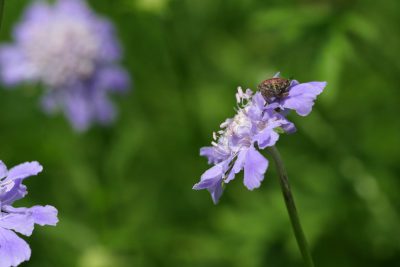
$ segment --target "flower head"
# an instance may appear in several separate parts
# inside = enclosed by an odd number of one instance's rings
[[[213,134],[212,146],[200,148],[200,155],[208,158],[208,163],[214,165],[202,175],[200,181],[192,188],[197,190],[206,189],[210,192],[214,203],[217,203],[223,191],[224,185],[228,183],[234,179],[236,174],[243,170],[244,172],[244,185],[250,190],[257,188],[261,185],[265,173],[268,167],[268,161],[258,150],[274,146],[279,138],[279,133],[292,133],[296,131],[295,125],[286,119],[287,111],[292,108],[299,114],[304,116],[309,114],[316,96],[321,93],[326,84],[325,82],[313,82],[300,84],[296,81],[292,81],[282,96],[278,97],[268,98],[259,91],[255,93],[248,88],[245,92],[239,87],[236,96],[238,105],[236,115],[222,123],[218,132]]]
[[[15,27],[13,36],[15,40],[14,44],[2,46],[0,50],[0,76],[4,84],[11,86],[24,82],[41,82],[47,89],[42,102],[45,111],[53,113],[61,109],[77,130],[84,130],[94,122],[105,124],[110,123],[115,115],[114,107],[107,97],[109,91],[121,92],[126,89],[129,83],[128,75],[118,64],[121,54],[120,48],[115,36],[112,24],[108,21],[95,15],[82,0],[58,0],[54,5],[41,1],[35,1],[27,10],[21,23]]]
[[[217,203],[222,193],[223,184],[228,183],[235,178],[236,174],[244,169],[244,184],[250,191],[259,187],[266,171],[268,166],[268,161],[258,151],[256,147],[262,149],[269,146],[273,146],[279,138],[278,129],[294,129],[294,125],[278,112],[264,108],[266,103],[260,92],[254,93],[249,88],[245,92],[239,87],[236,96],[238,104],[237,114],[220,125],[221,130],[213,134],[214,140],[211,147],[205,147],[200,150],[200,154],[207,157],[209,162],[214,165],[202,175],[201,181],[192,188],[197,189],[207,189],[211,192],[214,203]]]
[[[25,207],[16,208],[12,206],[15,201],[24,197],[27,193],[27,189],[22,183],[24,179],[32,175],[36,175],[42,171],[42,166],[37,162],[27,162],[16,166],[8,170],[2,161],[0,161],[0,260],[0,267],[5,267],[16,266],[25,261],[29,260],[31,252],[28,244],[16,234],[16,232],[29,237],[32,234],[35,224],[43,225],[56,225],[58,221],[57,216],[57,210],[51,206],[34,206],[30,208],[23,208]]]

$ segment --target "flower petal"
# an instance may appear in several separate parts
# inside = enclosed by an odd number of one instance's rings
[[[286,122],[281,125],[282,129],[288,134],[291,134],[296,132],[297,130],[295,125],[291,122],[287,120],[286,121]]]
[[[7,176],[7,171],[8,173],[6,165],[3,163],[4,162],[0,160],[0,180]]]
[[[15,233],[10,230],[4,229],[0,227],[0,267],[5,267],[16,266],[25,261],[29,260],[31,255],[31,251],[28,244],[22,239],[15,234]]]
[[[104,92],[99,92],[95,94],[94,94],[91,101],[93,102],[93,115],[101,125],[107,125],[111,123],[116,117],[116,111],[113,104],[112,103],[107,97],[106,93]]]
[[[275,145],[275,144],[279,138],[279,134],[273,130],[276,127],[272,127],[268,126],[262,131],[254,137],[255,140],[258,144],[259,148],[264,149],[265,147],[269,147]]]
[[[208,164],[210,164],[217,163],[219,160],[218,154],[215,153],[215,147],[211,146],[207,146],[209,147],[202,147],[200,150],[200,156],[203,156],[207,158],[208,160]]]
[[[18,47],[6,46],[2,46],[0,49],[0,56],[1,78],[6,85],[13,86],[19,83],[27,81],[31,81],[35,79],[36,75],[26,59],[25,58],[22,51]]]
[[[6,180],[11,180],[22,179],[26,178],[30,176],[36,175],[41,172],[43,168],[38,162],[34,161],[35,162],[26,162],[18,165],[12,168],[8,171],[8,174]]]
[[[109,90],[114,91],[119,91],[121,92],[126,91],[130,84],[129,74],[123,69],[121,67],[115,66],[109,66],[111,67],[103,68],[96,74],[96,78],[94,86],[98,90],[103,90],[105,91]]]
[[[24,235],[29,236],[32,234],[34,227],[34,219],[29,214],[25,213],[10,213],[5,215],[0,218],[0,228],[4,228],[6,229],[13,230]]]
[[[84,90],[86,88],[74,88],[76,90],[70,90],[69,93],[64,95],[60,100],[60,104],[63,105],[64,112],[66,116],[71,123],[75,130],[80,131],[85,131],[89,127],[91,122],[93,118],[93,113],[91,108],[90,99],[88,99]],[[73,89],[70,88],[66,90]]]
[[[282,100],[281,105],[285,108],[294,109],[299,115],[303,116],[307,116],[311,112],[314,101],[318,95],[322,92],[325,87],[327,83],[325,82],[311,82],[307,83],[304,83],[296,85],[291,88],[289,92],[289,96]]]
[[[210,192],[214,204],[217,204],[221,195],[222,195],[223,190],[222,185],[223,181],[222,176],[224,173],[223,167],[219,164],[214,166],[209,169],[202,175],[201,180],[201,181],[193,186],[194,191],[195,190],[199,190],[206,189]]]
[[[218,180],[222,180],[223,171],[222,164],[218,164],[205,171],[203,174],[199,183],[195,184],[192,189],[198,190],[207,189],[214,186],[214,185]]]
[[[55,207],[48,205],[44,206],[34,206],[28,209],[29,213],[30,212],[35,224],[37,224],[41,226],[49,225],[54,226],[58,223],[58,211]]]
[[[225,181],[225,183],[227,183],[234,179],[236,174],[240,172],[243,169],[247,152],[247,149],[242,149],[239,153],[235,162],[230,173]]]
[[[261,185],[261,181],[264,179],[264,175],[268,167],[268,160],[261,155],[252,145],[248,151],[246,157],[244,168],[244,185],[250,190],[257,188]]]
[[[223,192],[223,186],[222,188],[223,180],[223,176],[227,170],[227,168],[231,160],[230,158],[212,167],[202,174],[201,181],[193,186],[194,191],[195,190],[199,190],[206,189],[210,192],[214,204],[217,204]]]
[[[27,190],[26,186],[22,184],[22,180],[20,179],[16,179],[18,180],[9,180],[9,185],[10,183],[11,188],[6,188],[6,191],[0,196],[0,200],[2,205],[10,205],[15,201],[21,199],[27,194]]]
[[[222,181],[222,180],[217,183],[216,183],[214,187],[208,189],[210,193],[214,204],[218,204],[220,198],[223,192]]]
[[[37,206],[39,205],[29,208],[25,208],[23,207],[19,208],[15,208],[11,206],[6,206],[2,208],[7,212],[11,214],[22,214],[28,216],[30,220],[31,218],[33,223],[43,226],[46,225],[50,225],[55,226],[58,222],[58,217],[57,219],[58,212],[56,208],[52,206],[48,205],[44,206]]]

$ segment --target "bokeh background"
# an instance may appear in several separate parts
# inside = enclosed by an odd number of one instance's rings
[[[207,167],[206,160],[198,155],[200,147],[210,144],[212,133],[226,117],[234,116],[234,94],[237,86],[255,88],[259,82],[280,70],[285,77],[293,77],[301,81],[326,80],[329,85],[319,98],[311,115],[305,118],[290,116],[299,129],[295,135],[282,137],[278,145],[286,164],[301,217],[317,266],[334,267],[400,266],[400,122],[399,118],[400,96],[399,82],[400,72],[399,48],[400,44],[400,2],[396,0],[374,1],[248,0],[91,0],[90,4],[95,11],[113,20],[125,51],[124,62],[135,84],[127,96],[114,98],[120,112],[117,122],[109,128],[96,127],[83,134],[76,134],[62,115],[50,118],[41,112],[38,104],[39,86],[23,86],[16,90],[0,90],[0,158],[10,167],[24,161],[37,160],[44,165],[44,173],[26,180],[30,195],[18,205],[51,204],[59,209],[60,224],[56,227],[38,227],[29,242],[33,250],[31,261],[21,266],[50,267],[85,267],[166,266],[217,267],[303,266],[290,226],[274,168],[269,169],[261,188],[251,192],[244,188],[240,177],[230,184],[218,205],[214,206],[207,191],[196,192],[190,189]],[[30,1],[7,1],[1,33],[1,41],[11,41],[11,29]]]

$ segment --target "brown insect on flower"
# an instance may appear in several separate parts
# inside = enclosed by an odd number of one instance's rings
[[[274,77],[276,78],[272,78],[265,80],[258,85],[258,88],[265,99],[267,100],[271,98],[280,98],[287,97],[289,92],[288,91],[289,88],[292,80],[283,78],[278,77]]]

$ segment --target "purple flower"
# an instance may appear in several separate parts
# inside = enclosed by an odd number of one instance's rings
[[[237,94],[238,110],[234,118],[228,119],[221,125],[221,130],[213,134],[213,141],[211,147],[205,147],[200,150],[200,154],[207,157],[210,164],[215,164],[202,175],[200,182],[193,186],[193,190],[208,189],[212,196],[214,203],[217,203],[222,193],[224,185],[234,179],[236,174],[244,169],[244,184],[250,191],[260,186],[268,166],[268,161],[257,151],[256,146],[261,149],[275,144],[279,138],[278,129],[289,129],[294,132],[294,125],[278,112],[265,108],[266,102],[258,91],[255,95],[249,88],[244,93],[240,87]]]
[[[214,203],[217,203],[221,195],[226,184],[233,180],[237,174],[243,170],[244,174],[244,185],[250,190],[260,187],[261,183],[264,179],[264,175],[268,167],[268,161],[258,150],[274,146],[278,140],[280,133],[292,133],[296,131],[295,125],[285,118],[291,108],[303,117],[310,113],[317,95],[321,93],[326,85],[326,82],[312,82],[300,84],[294,79],[282,94],[282,97],[267,98],[259,92],[253,93],[249,88],[245,92],[239,87],[236,96],[238,106],[236,115],[221,124],[221,130],[213,134],[213,139],[212,146],[200,148],[200,155],[208,158],[208,163],[214,165],[202,175],[200,182],[194,185],[193,189],[197,190],[206,189],[210,192]],[[279,74],[274,76],[277,78]]]
[[[36,175],[42,171],[42,166],[37,162],[27,162],[16,166],[8,170],[2,161],[0,161],[0,267],[5,267],[16,266],[25,261],[29,260],[31,253],[29,245],[15,233],[15,232],[28,236],[32,234],[35,224],[43,225],[56,225],[58,221],[57,216],[57,210],[51,206],[34,206],[30,208],[16,208],[12,206],[13,202],[22,198],[27,194],[27,189],[22,183],[24,179],[32,175]]]
[[[121,54],[120,48],[115,35],[113,25],[103,18],[99,17],[90,10],[83,0],[59,0],[53,5],[43,1],[35,1],[26,11],[22,21],[14,30],[13,35],[15,42],[9,45],[3,45],[0,49],[0,77],[6,85],[13,86],[25,82],[41,82],[46,89],[42,102],[44,110],[51,114],[61,110],[71,122],[74,128],[81,131],[86,129],[93,123],[108,124],[112,122],[115,117],[115,110],[108,97],[109,92],[123,92],[129,85],[129,76],[118,64]]]

